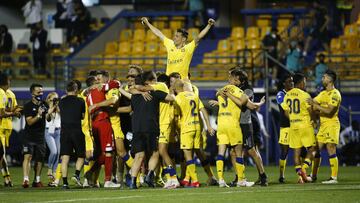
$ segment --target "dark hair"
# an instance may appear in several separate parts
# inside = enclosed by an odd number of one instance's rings
[[[181,77],[180,73],[176,72],[174,72],[170,74],[169,77],[170,78],[174,78],[181,79]]]
[[[137,75],[134,80],[135,80],[135,85],[144,85],[144,81],[143,80],[142,75]]]
[[[146,71],[144,72],[143,72],[141,76],[142,76],[142,80],[143,82],[147,81],[151,81],[157,78],[156,77],[156,76],[154,72],[152,71]]]
[[[333,83],[335,83],[335,82],[337,78],[337,76],[336,72],[330,69],[327,69],[325,72],[325,74],[329,76],[330,77],[331,77]]]
[[[138,74],[142,74],[143,73],[143,69],[139,66],[137,65],[131,65],[130,64],[129,69],[133,69],[137,70]]]
[[[290,73],[285,73],[280,79],[279,83],[278,81],[277,87],[278,91],[279,91],[285,88],[284,85],[285,81],[289,78],[293,77],[294,76]]]
[[[294,86],[295,85],[296,85],[303,81],[305,77],[305,75],[301,73],[295,73],[293,77]]]
[[[71,81],[67,84],[66,89],[66,91],[69,92],[73,92],[79,90],[78,87],[77,83],[75,81]]]
[[[177,32],[181,33],[181,35],[187,39],[188,37],[188,32],[184,29],[177,29]]]
[[[2,28],[5,34],[6,33],[8,32],[8,27],[4,24],[0,25],[0,30]]]
[[[0,86],[3,86],[8,85],[8,81],[9,79],[8,75],[4,73],[0,73]]]
[[[89,87],[93,85],[96,80],[95,76],[90,76],[86,79],[86,83],[87,87]]]
[[[101,73],[97,70],[91,70],[90,72],[89,70],[88,76],[96,76]]]
[[[110,76],[108,71],[104,70],[99,70],[101,71],[97,71],[99,72],[97,73],[101,75],[109,78]]]
[[[40,84],[34,83],[30,86],[30,92],[33,93],[33,91],[36,89],[34,88],[40,87],[40,88],[44,87]]]
[[[157,76],[157,80],[158,82],[162,82],[165,83],[169,88],[170,86],[170,77],[168,76],[164,73],[161,74]]]
[[[77,84],[78,90],[81,90],[82,86],[82,83],[78,80],[72,80]]]

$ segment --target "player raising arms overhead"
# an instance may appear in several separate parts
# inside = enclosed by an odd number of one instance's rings
[[[158,29],[151,24],[146,17],[141,18],[142,23],[148,27],[152,32],[162,40],[167,50],[167,63],[166,74],[168,75],[171,73],[176,72],[180,73],[182,79],[188,79],[189,66],[195,49],[199,42],[208,32],[215,22],[216,21],[210,18],[206,27],[201,31],[197,37],[189,43],[186,43],[188,38],[188,32],[184,29],[178,29],[175,34],[173,40],[168,38]]]

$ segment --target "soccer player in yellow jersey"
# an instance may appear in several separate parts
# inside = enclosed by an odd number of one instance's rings
[[[326,146],[328,152],[331,170],[331,177],[326,181],[321,182],[327,184],[337,184],[338,164],[338,159],[336,153],[336,146],[339,142],[340,124],[338,116],[338,113],[341,101],[341,95],[339,91],[335,88],[334,84],[337,76],[335,72],[331,70],[327,70],[322,78],[322,83],[325,89],[317,96],[313,100],[308,98],[308,101],[312,106],[315,111],[319,112],[320,118],[320,127],[316,137],[318,142],[318,145],[320,150]]]
[[[180,73],[182,79],[188,79],[189,68],[194,51],[199,42],[208,32],[215,22],[213,19],[209,19],[207,25],[199,34],[194,40],[187,44],[188,34],[184,29],[178,29],[174,36],[173,40],[168,38],[158,29],[151,24],[145,16],[141,20],[143,24],[150,28],[151,31],[162,40],[165,47],[167,51],[167,63],[166,74],[168,75],[171,73],[176,72]]]
[[[236,156],[236,163],[235,167],[238,178],[237,187],[250,187],[254,185],[254,182],[247,182],[244,175],[245,166],[244,165],[242,149],[243,142],[243,138],[239,123],[241,112],[240,106],[246,105],[250,109],[255,109],[261,106],[264,102],[264,100],[259,103],[254,103],[250,101],[246,94],[244,94],[242,90],[235,86],[240,83],[239,76],[240,78],[240,71],[236,69],[230,72],[229,77],[229,84],[219,90],[218,95],[219,110],[218,115],[217,143],[218,145],[218,154],[216,164],[218,175],[219,187],[228,187],[225,181],[223,176],[224,160],[224,156],[227,146],[228,145],[234,148]]]
[[[306,79],[304,75],[300,73],[297,73],[293,76],[294,88],[287,92],[281,105],[285,112],[285,115],[289,117],[290,122],[289,139],[289,147],[294,150],[294,160],[295,170],[299,177],[298,182],[302,183],[311,181],[311,178],[306,176],[306,168],[311,165],[312,154],[315,150],[316,142],[315,138],[313,125],[314,115],[311,106],[307,103],[307,99],[311,98],[309,94],[305,90],[306,83]],[[303,165],[301,165],[300,155],[302,146],[308,149]]]
[[[7,164],[6,157],[6,148],[9,147],[9,139],[11,134],[12,128],[12,117],[16,116],[19,117],[21,108],[18,107],[15,95],[9,88],[10,86],[10,81],[7,75],[1,72],[0,77],[0,140],[1,138],[0,147],[0,161],[1,171],[4,178],[4,187],[11,187],[13,186],[11,181],[10,174]]]

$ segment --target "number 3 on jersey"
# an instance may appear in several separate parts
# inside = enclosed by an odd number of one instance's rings
[[[197,113],[195,112],[196,108],[196,102],[194,100],[190,100],[190,104],[192,108],[191,109],[191,115],[193,116],[197,116]]]
[[[290,115],[292,113],[296,114],[300,113],[300,103],[299,99],[293,99],[295,100],[287,99],[286,103],[287,103],[289,107],[289,111]]]

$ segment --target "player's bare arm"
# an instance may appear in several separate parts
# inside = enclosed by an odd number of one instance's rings
[[[207,103],[209,103],[209,105],[213,107],[214,106],[218,106],[219,104],[220,103],[216,100],[211,100]]]
[[[215,130],[211,127],[209,116],[207,110],[205,108],[201,108],[200,111],[202,114],[206,124],[208,133],[212,136],[216,135],[215,134]]]
[[[147,26],[152,32],[162,40],[164,40],[164,36],[165,37],[161,31],[157,28],[152,25],[148,20],[148,18],[144,17],[142,17],[141,20],[143,25]]]
[[[247,95],[245,94],[244,94],[239,98],[233,95],[228,91],[225,91],[226,96],[229,98],[236,104],[240,107],[247,104],[249,101],[249,99]]]
[[[90,106],[89,107],[89,111],[91,112],[96,109],[103,107],[106,107],[114,105],[118,100],[118,98],[114,97],[111,98],[98,103],[94,104]]]
[[[132,109],[130,105],[129,106],[125,106],[119,107],[118,106],[117,113],[129,113],[133,110]]]
[[[321,105],[312,99],[313,98],[308,98],[307,100],[308,104],[313,106],[313,110],[318,111],[319,111],[321,116],[332,117],[333,117],[337,110],[337,107],[332,105],[328,105],[328,107],[324,107],[320,106]]]
[[[260,102],[255,103],[250,100],[248,100],[248,102],[246,104],[247,108],[251,109],[249,110],[254,110],[259,108],[264,104],[266,100],[265,101],[265,97],[262,97],[260,101]]]
[[[215,20],[211,18],[208,21],[208,23],[206,27],[202,30],[201,31],[197,37],[196,36],[194,40],[196,44],[197,46],[199,42],[207,33],[208,33],[211,27],[215,24]]]
[[[129,99],[131,99],[131,93],[128,92],[121,87],[120,89],[119,87],[119,91],[121,94],[122,95]]]

